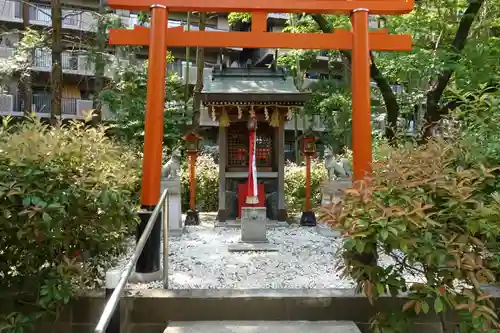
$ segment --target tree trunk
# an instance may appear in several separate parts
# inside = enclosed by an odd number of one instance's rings
[[[92,124],[96,125],[101,122],[102,118],[102,104],[100,99],[100,95],[104,86],[104,74],[106,61],[105,60],[104,55],[106,47],[106,27],[104,18],[105,12],[104,0],[99,1],[98,15],[99,13],[98,24],[98,28],[96,36],[96,51],[95,74],[95,89],[93,103],[94,108],[94,112],[92,120]]]
[[[57,124],[61,117],[62,112],[61,108],[62,88],[62,41],[61,37],[62,21],[62,17],[61,0],[51,0],[52,30],[52,62],[51,83],[52,97],[51,108],[50,123],[53,125]]]
[[[387,112],[387,123],[385,136],[391,141],[394,141],[398,123],[397,121],[399,116],[400,110],[396,97],[388,82],[379,69],[376,64],[376,63],[372,53],[371,55],[370,74],[372,79],[377,85],[382,95]],[[333,33],[333,28],[332,26],[322,14],[314,14],[313,18],[324,33]],[[349,65],[351,64],[351,53],[347,51],[341,51],[341,54]]]
[[[31,66],[28,66],[30,69],[28,72],[23,72],[19,75],[21,75],[18,87],[19,87],[20,95],[23,106],[23,112],[25,116],[31,115],[32,111],[32,87],[31,72]],[[29,25],[29,14],[30,4],[27,2],[22,2],[23,26],[25,31]],[[30,65],[32,61],[32,56],[28,60],[28,65]]]
[[[446,115],[449,109],[448,107],[440,107],[440,101],[445,90],[454,72],[452,65],[443,71],[439,76],[434,85],[427,93],[426,108],[424,119],[424,125],[422,131],[422,141],[424,142],[433,135],[435,124],[445,115]],[[460,53],[464,48],[473,22],[480,10],[484,0],[472,0],[469,4],[461,19],[454,39],[451,45],[450,50],[453,54],[451,61],[455,64],[460,61]]]
[[[201,98],[200,94],[203,88],[204,78],[204,48],[197,47],[196,55],[197,79],[196,84],[194,90],[193,107],[192,122],[192,129],[195,133],[199,131],[200,123]],[[199,31],[205,31],[205,25],[206,13],[200,13],[199,24]]]

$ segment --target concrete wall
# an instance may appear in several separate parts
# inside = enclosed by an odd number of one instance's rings
[[[330,289],[328,290],[157,290],[134,291],[134,295],[126,295],[121,302],[122,333],[162,333],[169,321],[222,320],[343,320],[354,321],[364,332],[369,333],[369,319],[377,312],[387,312],[399,309],[407,300],[403,297],[398,298],[382,297],[373,307],[364,297],[355,295],[353,290],[345,289]],[[71,303],[61,315],[57,323],[45,323],[38,326],[35,333],[63,332],[80,333],[88,333],[92,332],[104,306],[103,292],[91,292]],[[438,333],[438,318],[432,314],[419,316],[413,332]],[[498,305],[500,294],[496,288],[492,293]],[[456,322],[454,315],[450,312],[447,317],[451,323]]]

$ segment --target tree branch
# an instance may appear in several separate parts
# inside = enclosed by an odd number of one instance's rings
[[[371,77],[381,92],[387,112],[387,126],[385,136],[392,142],[395,138],[395,134],[397,130],[398,120],[400,109],[395,95],[389,83],[376,64],[373,54],[370,53],[371,62],[370,65],[370,73]],[[323,15],[319,14],[311,15],[323,33],[331,33],[335,30],[333,27]],[[351,64],[351,53],[347,51],[341,51],[342,56],[347,59],[349,64]]]
[[[423,127],[422,138],[423,141],[432,136],[434,125],[450,110],[447,107],[439,108],[439,103],[446,88],[454,72],[454,68],[450,66],[441,73],[432,89],[427,92],[426,112],[424,117],[425,121],[425,126]],[[485,0],[471,0],[461,19],[454,39],[449,50],[453,53],[452,60],[455,63],[461,60],[461,53],[464,48],[473,22]]]

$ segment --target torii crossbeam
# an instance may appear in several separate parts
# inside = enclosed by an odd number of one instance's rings
[[[159,201],[162,155],[164,91],[167,47],[189,46],[212,47],[275,48],[300,49],[329,49],[352,50],[352,96],[353,104],[352,127],[353,168],[355,181],[362,181],[371,173],[372,151],[370,89],[370,50],[383,51],[410,51],[412,46],[411,37],[407,35],[390,35],[384,30],[368,32],[368,14],[404,14],[413,10],[414,0],[108,0],[109,6],[117,9],[140,10],[151,10],[151,28],[136,26],[133,30],[121,29],[111,29],[110,34],[110,44],[119,45],[149,45],[149,55],[143,168],[141,198],[141,205],[151,211]],[[346,14],[351,16],[352,31],[337,30],[329,34],[306,33],[302,34],[267,32],[267,13],[309,13]],[[181,28],[168,28],[168,12],[252,12],[252,27],[250,32],[229,32],[185,31]]]

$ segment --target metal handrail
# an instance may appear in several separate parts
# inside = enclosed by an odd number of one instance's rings
[[[104,333],[108,326],[112,316],[116,309],[120,299],[121,294],[126,285],[131,274],[140,256],[149,237],[160,212],[163,211],[163,280],[164,288],[168,289],[168,203],[167,198],[168,188],[162,194],[158,203],[151,215],[143,232],[137,243],[134,253],[121,273],[119,282],[109,298],[101,315],[94,331],[96,333]]]

